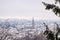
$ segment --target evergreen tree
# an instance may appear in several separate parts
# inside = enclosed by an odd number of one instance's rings
[[[55,4],[51,4],[43,2],[42,3],[47,7],[44,9],[48,10],[52,9],[52,11],[56,14],[54,15],[59,15],[60,18],[60,9],[58,5],[57,7],[57,2],[60,3],[60,0],[55,0]]]
[[[60,32],[60,28],[58,24],[55,22],[55,23],[57,27],[56,38],[56,40],[60,40],[60,38],[58,38]]]
[[[46,28],[46,31],[45,29],[44,33],[46,36],[47,40],[54,40],[55,36],[54,38],[54,34],[50,29],[49,31],[48,25],[47,25],[44,23],[43,23]]]
[[[43,2],[42,3],[47,7],[44,9],[49,10],[51,9],[55,14],[55,15],[60,17],[60,7],[58,6],[57,5],[58,2],[60,5],[60,0],[55,0],[55,4],[51,4]],[[57,40],[60,40],[60,39],[58,39],[58,33],[60,33],[60,29],[58,23],[57,25],[56,23],[57,27],[56,39]],[[49,38],[50,38],[50,37],[49,36]]]

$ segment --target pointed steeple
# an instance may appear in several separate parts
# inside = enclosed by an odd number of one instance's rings
[[[34,28],[34,18],[32,18],[32,28]]]

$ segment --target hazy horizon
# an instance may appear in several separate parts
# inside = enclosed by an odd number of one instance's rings
[[[3,19],[13,18],[22,19],[31,19],[33,17],[36,19],[44,19],[48,20],[53,19],[60,19],[60,18],[55,15],[51,10],[49,11],[50,10],[45,10],[45,7],[42,3],[42,1],[49,3],[54,3],[54,0],[48,0],[50,1],[46,0],[0,0],[0,18]]]

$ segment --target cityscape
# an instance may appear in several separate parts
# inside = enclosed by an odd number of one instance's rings
[[[60,40],[60,0],[0,0],[0,40]]]
[[[0,20],[0,40],[48,40],[46,39],[46,35],[43,34],[45,31],[47,26],[49,30],[51,30],[55,35],[57,31],[57,27],[60,27],[60,21],[57,21],[57,20],[56,21],[53,21],[53,20],[52,21],[47,21],[47,20],[40,20],[40,21],[36,21],[36,20],[34,20],[34,18],[32,20],[27,20],[25,19],[25,20],[23,19],[23,20],[18,20],[18,19],[5,19],[5,20]],[[58,37],[60,37],[59,35]],[[53,21],[53,22],[52,21]]]

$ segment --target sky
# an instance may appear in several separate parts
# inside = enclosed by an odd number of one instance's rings
[[[54,3],[54,0],[48,0],[50,1],[46,0],[0,0],[0,18],[7,19],[8,18],[12,18],[25,19],[31,19],[33,17],[36,19],[44,19],[48,20],[53,19],[60,19],[60,18],[55,15],[50,9],[50,11],[46,10],[45,11],[45,7],[42,3],[42,1],[48,3]]]

